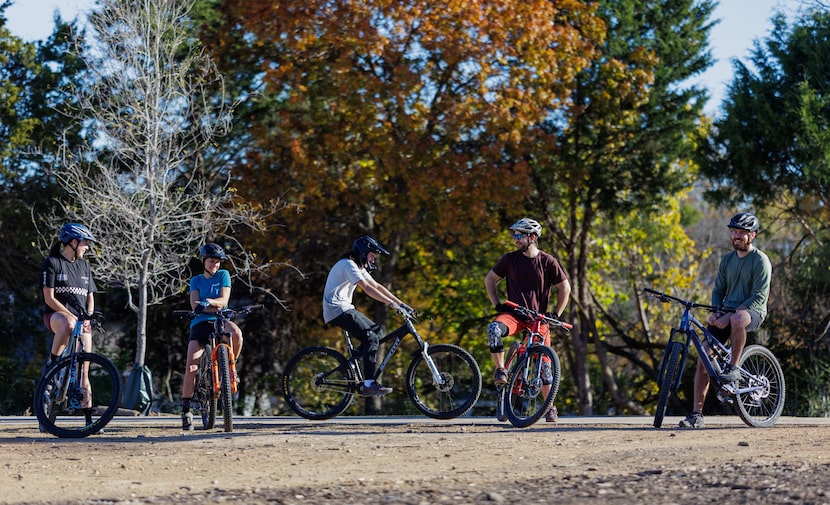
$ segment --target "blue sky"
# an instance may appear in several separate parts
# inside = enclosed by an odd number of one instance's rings
[[[770,17],[775,9],[779,8],[791,16],[796,11],[800,0],[721,0],[713,16],[721,22],[711,31],[711,46],[716,63],[696,81],[709,88],[711,97],[707,110],[712,115],[721,102],[725,88],[732,77],[732,58],[738,58],[745,61],[754,40],[764,38],[770,33]],[[16,35],[30,41],[43,39],[51,33],[53,12],[58,9],[64,19],[68,20],[80,15],[94,6],[94,0],[17,0],[6,12],[9,30]]]

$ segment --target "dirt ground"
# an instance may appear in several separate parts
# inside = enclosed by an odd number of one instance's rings
[[[80,440],[60,439],[38,433],[35,422],[5,423],[0,417],[0,452],[2,459],[0,503],[74,504],[203,503],[250,504],[518,504],[553,503],[666,504],[746,503],[761,504],[830,504],[830,424],[800,420],[798,424],[785,421],[770,429],[752,429],[731,418],[696,431],[677,430],[669,417],[663,429],[652,429],[647,420],[623,424],[565,418],[556,425],[541,423],[521,430],[485,417],[450,421],[376,420],[311,422],[299,419],[267,424],[249,419],[237,422],[233,433],[198,431],[185,435],[176,429],[178,418],[126,423],[115,419],[104,434]]]

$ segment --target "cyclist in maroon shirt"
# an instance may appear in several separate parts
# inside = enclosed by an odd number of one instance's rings
[[[484,281],[488,297],[499,314],[488,326],[488,344],[495,367],[494,383],[498,386],[506,385],[508,376],[504,366],[504,349],[503,338],[517,333],[523,329],[529,327],[532,321],[526,321],[514,314],[512,309],[501,302],[497,285],[502,279],[506,279],[507,300],[541,313],[547,313],[560,318],[568,302],[571,288],[567,275],[554,257],[538,248],[538,239],[542,232],[542,227],[537,221],[523,217],[510,227],[517,250],[503,255],[487,274]],[[556,407],[552,406],[545,416],[547,422],[558,422],[558,413]],[[557,303],[552,311],[548,311],[548,304],[553,287],[557,292]],[[546,345],[550,346],[550,333],[547,325],[542,325],[542,331]]]

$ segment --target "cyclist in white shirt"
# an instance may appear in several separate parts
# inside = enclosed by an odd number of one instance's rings
[[[356,287],[360,286],[363,291],[372,298],[385,304],[398,311],[411,312],[411,308],[405,304],[384,286],[373,279],[370,272],[376,269],[375,262],[379,255],[390,253],[373,238],[368,236],[362,236],[355,240],[350,251],[342,255],[329,272],[323,294],[323,322],[342,328],[361,342],[358,351],[363,353],[363,369],[365,380],[360,393],[367,396],[381,396],[391,392],[391,388],[381,385],[376,379],[376,364],[379,341],[383,335],[380,326],[356,309],[352,301]]]

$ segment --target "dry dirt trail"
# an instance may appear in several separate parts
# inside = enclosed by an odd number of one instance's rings
[[[103,435],[77,440],[61,439],[38,433],[35,419],[0,420],[0,452],[3,456],[0,503],[76,504],[201,503],[250,504],[523,504],[636,504],[791,504],[830,504],[830,424],[828,420],[782,418],[775,428],[749,429],[736,418],[707,418],[708,428],[696,431],[651,427],[649,418],[564,418],[556,425],[542,423],[520,430],[484,417],[449,421],[397,418],[351,418],[316,423],[299,419],[238,419],[233,433],[197,431],[184,436],[178,429],[178,417],[148,419],[114,420]],[[664,426],[676,426],[675,418],[667,418]]]

